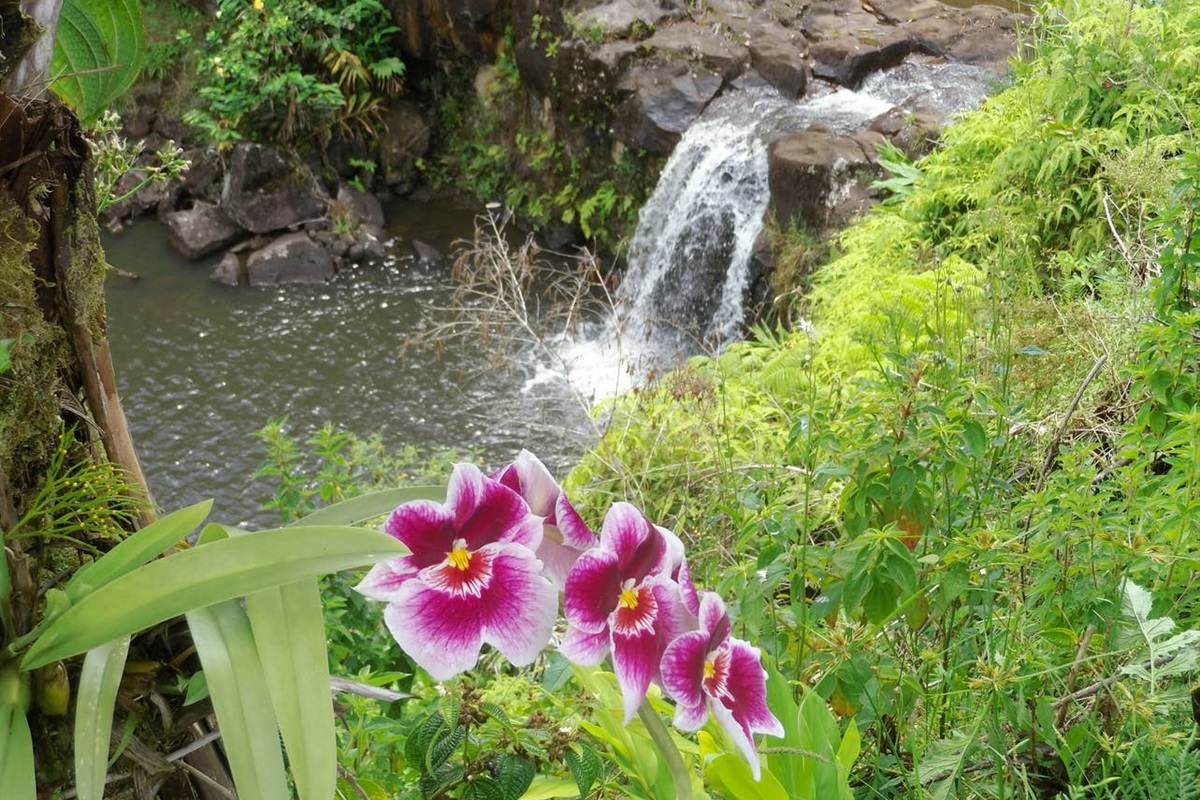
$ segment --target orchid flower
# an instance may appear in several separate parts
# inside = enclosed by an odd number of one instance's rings
[[[682,564],[682,545],[674,534],[650,523],[641,512],[628,503],[614,503],[602,524],[599,545],[580,554],[566,579],[563,606],[569,628],[561,651],[576,664],[597,665],[611,650],[615,673],[622,690],[626,724],[636,713],[651,682],[659,678],[659,661],[668,642],[694,626],[694,619],[684,605],[678,584],[670,577]]]
[[[516,666],[531,664],[548,642],[557,617],[558,591],[541,573],[543,564],[534,554],[543,537],[543,522],[517,493],[484,475],[473,465],[457,464],[449,480],[446,504],[416,500],[394,509],[382,529],[408,546],[410,554],[375,566],[355,589],[366,596],[389,603],[384,614],[386,625],[400,647],[435,679],[445,680],[476,665],[483,643],[492,644]]]
[[[755,780],[759,780],[761,772],[757,750],[753,740],[755,732],[783,737],[784,731],[780,722],[770,711],[766,702],[766,674],[761,665],[759,651],[747,643],[731,636],[731,626],[723,601],[714,593],[704,592],[700,602],[699,630],[682,634],[667,646],[662,658],[661,671],[663,686],[676,702],[674,725],[682,730],[693,731],[703,726],[710,712],[729,735],[749,763]]]
[[[560,591],[565,587],[566,577],[580,554],[596,545],[596,536],[578,514],[559,485],[539,459],[527,450],[522,450],[515,461],[492,475],[493,479],[518,493],[527,503],[532,513],[544,517],[543,537],[535,555],[543,562],[543,573]]]

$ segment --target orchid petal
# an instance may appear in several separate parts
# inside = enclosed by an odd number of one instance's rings
[[[541,519],[531,514],[528,506],[519,494],[482,474],[478,468],[470,464],[457,464],[448,483],[447,504],[454,514],[455,538],[462,538],[472,551],[494,542],[515,542],[534,550],[540,544],[542,533]]]
[[[522,450],[511,464],[498,474],[503,476],[496,480],[521,495],[533,513],[551,520],[554,519],[556,501],[561,493],[560,487],[544,464],[534,455],[526,450]]]
[[[605,516],[600,535],[600,547],[609,550],[617,555],[623,579],[632,578],[639,581],[659,568],[661,564],[665,543],[642,513],[631,504],[620,502],[613,504]]]
[[[611,650],[611,634],[606,630],[600,633],[589,633],[574,627],[569,627],[563,642],[559,649],[570,662],[582,666],[597,666]]]
[[[393,511],[383,525],[383,531],[402,542],[409,548],[413,565],[418,569],[441,561],[452,547],[453,542],[456,537],[453,512],[441,504],[427,500],[416,500],[401,505]]]
[[[566,580],[572,568],[580,556],[581,551],[556,541],[552,534],[557,530],[552,528],[546,532],[536,551],[537,558],[543,562],[543,575],[560,590],[565,589]]]
[[[596,535],[584,522],[571,503],[564,492],[560,492],[555,505],[554,516],[554,521],[562,535],[563,543],[571,547],[581,551],[594,547],[599,543]]]
[[[557,612],[557,594],[552,585],[538,574],[542,565],[527,549],[514,543],[491,544],[469,554],[466,570],[447,562],[424,569],[417,578],[406,581],[394,593],[384,617],[390,631],[402,648],[435,679],[444,680],[475,665],[484,642],[493,644],[516,665],[530,664],[549,640]]]
[[[685,550],[682,540],[672,531],[664,527],[655,525],[655,529],[662,535],[666,546],[662,564],[658,571],[663,571],[673,576],[677,575],[683,563],[685,555]]]
[[[680,586],[665,575],[658,575],[647,579],[645,583],[652,591],[657,604],[657,625],[662,642],[670,643],[682,634],[697,630],[697,617],[686,607]]]
[[[716,700],[712,700],[709,705],[712,715],[726,732],[743,755],[750,767],[753,777],[757,782],[761,777],[761,770],[757,748],[750,733],[738,723],[729,709]]]
[[[691,575],[689,566],[685,558],[681,563],[678,571],[677,582],[680,588],[681,597],[685,607],[694,616],[699,616],[700,599]]]
[[[596,548],[581,554],[567,576],[563,599],[563,612],[569,624],[589,633],[599,633],[607,630],[609,616],[617,604],[622,587],[621,575],[618,570],[618,559],[615,553],[605,548]]]
[[[354,588],[358,592],[369,598],[386,602],[391,601],[402,584],[416,575],[418,571],[412,566],[410,557],[402,557],[374,565],[368,573]]]
[[[733,716],[748,734],[763,733],[779,737],[784,735],[782,724],[771,712],[766,702],[766,671],[762,668],[759,650],[744,641],[730,637],[729,642],[729,671],[726,681],[727,696],[721,699],[721,703],[729,707]]]
[[[699,708],[704,716],[707,698],[703,690],[704,666],[708,636],[703,630],[682,634],[669,644],[663,654],[660,667],[663,687],[666,691],[677,703],[678,707]],[[685,730],[695,730],[688,726]]]
[[[624,711],[624,725],[630,722],[644,699],[650,683],[657,678],[661,646],[660,639],[654,631],[641,629],[631,633],[619,633],[614,631],[612,635],[612,655],[615,675],[622,691]]]

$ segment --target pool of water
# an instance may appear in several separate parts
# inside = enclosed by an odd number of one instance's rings
[[[409,202],[389,208],[389,232],[397,241],[386,264],[352,268],[327,285],[260,288],[218,286],[207,278],[213,262],[185,262],[167,246],[163,227],[145,220],[103,241],[110,263],[139,277],[110,277],[107,288],[109,332],[124,407],[156,501],[167,511],[208,497],[217,500],[214,518],[233,523],[271,524],[275,514],[260,510],[273,489],[266,480],[252,478],[266,452],[254,434],[271,418],[287,415],[289,432],[303,440],[326,422],[359,435],[379,433],[386,444],[476,449],[494,467],[528,446],[561,475],[590,441],[589,417],[561,382],[529,380],[543,369],[532,357],[495,369],[487,347],[472,341],[453,342],[436,355],[427,350],[408,352],[405,346],[417,331],[438,322],[453,287],[448,265],[420,265],[409,256],[408,238],[419,238],[448,252],[453,240],[471,235],[475,213],[444,204]]]

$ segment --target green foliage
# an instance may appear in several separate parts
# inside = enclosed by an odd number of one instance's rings
[[[91,123],[134,82],[141,68],[144,38],[141,6],[138,0],[65,0],[62,6],[51,65],[53,79],[52,88],[75,112],[84,124]]]
[[[390,23],[390,12],[377,0],[340,0],[332,4],[303,0],[219,0],[216,24],[208,32],[205,39],[211,55],[198,63],[198,107],[185,114],[185,121],[200,128],[210,140],[221,143],[243,139],[285,144],[327,139],[334,128],[344,135],[374,137],[380,125],[383,95],[399,90],[405,70],[402,62],[392,54],[391,39],[398,29]]]
[[[131,143],[120,134],[120,119],[115,113],[107,112],[100,116],[88,133],[88,139],[92,149],[92,160],[96,199],[96,213],[101,213],[108,207],[129,198],[149,185],[161,183],[177,178],[189,168],[189,162],[183,158],[177,143],[169,140],[155,154],[156,163],[137,167],[137,162],[144,149],[143,143]],[[141,178],[135,185],[118,195],[116,191],[120,180],[136,168],[141,170]]]

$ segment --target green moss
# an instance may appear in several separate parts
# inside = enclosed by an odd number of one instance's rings
[[[8,475],[15,491],[34,482],[36,474],[12,475],[14,465],[23,465],[28,472],[36,473],[38,464],[45,464],[56,441],[61,424],[61,404],[72,400],[61,396],[62,386],[60,377],[69,353],[65,335],[61,328],[47,323],[37,303],[34,290],[35,280],[28,258],[36,237],[36,227],[7,195],[0,194],[0,296],[6,299],[0,310],[0,338],[13,338],[10,368],[0,375],[0,472]]]
[[[94,338],[99,339],[105,336],[105,310],[103,285],[108,266],[100,241],[98,224],[91,210],[96,204],[82,183],[77,191],[76,204],[76,215],[69,233],[72,263],[68,273],[65,289],[70,306],[74,311],[76,324],[88,328]]]

